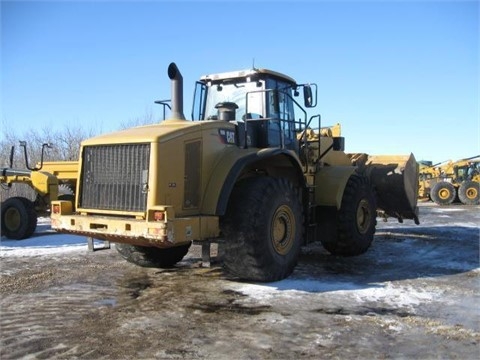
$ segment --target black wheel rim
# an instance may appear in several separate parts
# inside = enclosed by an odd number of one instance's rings
[[[8,208],[10,209],[7,209],[4,216],[5,226],[6,226],[8,230],[13,231],[17,230],[20,226],[21,222],[21,217],[20,213],[17,209],[13,208]]]

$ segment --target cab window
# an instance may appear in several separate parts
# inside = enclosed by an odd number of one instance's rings
[[[267,117],[271,119],[268,126],[268,138],[269,146],[281,146],[281,138],[283,135],[285,147],[289,148],[293,148],[296,140],[295,132],[293,102],[291,96],[291,92],[292,90],[290,84],[279,80],[272,79],[268,79],[267,84],[267,89],[269,89],[267,97],[268,100],[267,105],[268,112]]]

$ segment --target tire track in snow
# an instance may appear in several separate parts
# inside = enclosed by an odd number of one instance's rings
[[[46,292],[37,293],[33,296],[26,297],[19,294],[4,296],[0,302],[1,311],[0,322],[1,335],[0,344],[0,356],[3,360],[23,358],[37,358],[66,357],[77,356],[89,350],[81,349],[77,346],[71,346],[67,341],[63,342],[65,332],[69,332],[69,328],[75,328],[82,318],[96,312],[101,307],[110,307],[114,305],[115,290],[109,288],[86,284],[77,284],[64,287],[51,288]]]

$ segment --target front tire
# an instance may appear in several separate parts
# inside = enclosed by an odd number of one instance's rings
[[[462,183],[459,188],[458,192],[458,196],[461,202],[466,205],[478,205],[480,202],[480,194],[479,189],[480,183],[473,181],[469,181],[467,180]]]
[[[455,199],[456,195],[456,191],[454,186],[450,183],[445,181],[440,181],[433,186],[431,190],[430,195],[432,199],[436,204],[441,205],[448,205],[452,204]]]
[[[37,215],[32,201],[22,197],[13,197],[3,201],[1,208],[1,235],[11,239],[20,240],[28,238],[34,233],[37,225]]]
[[[131,263],[144,267],[166,268],[170,268],[183,259],[184,256],[188,253],[191,243],[185,245],[168,248],[147,247],[116,243],[115,246],[120,255],[126,260]]]
[[[288,277],[293,271],[298,261],[303,231],[303,212],[298,193],[288,180],[268,177],[255,177],[240,181],[235,187],[228,205],[227,212],[222,222],[222,229],[225,239],[224,269],[229,275],[242,280],[265,282],[277,281]]]
[[[374,193],[370,183],[366,177],[354,174],[349,179],[345,188],[340,208],[335,215],[329,217],[336,221],[336,230],[332,235],[321,238],[322,245],[333,255],[342,256],[356,256],[365,253],[373,241],[376,224],[376,203]]]

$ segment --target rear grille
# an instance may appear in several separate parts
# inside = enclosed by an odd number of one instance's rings
[[[201,162],[201,141],[196,141],[185,144],[185,175],[184,198],[184,203],[183,207],[186,209],[198,207],[200,198]]]
[[[131,211],[144,211],[146,207],[150,146],[149,144],[123,144],[121,145],[106,145],[85,147],[83,151],[81,180],[80,208],[106,210]]]

